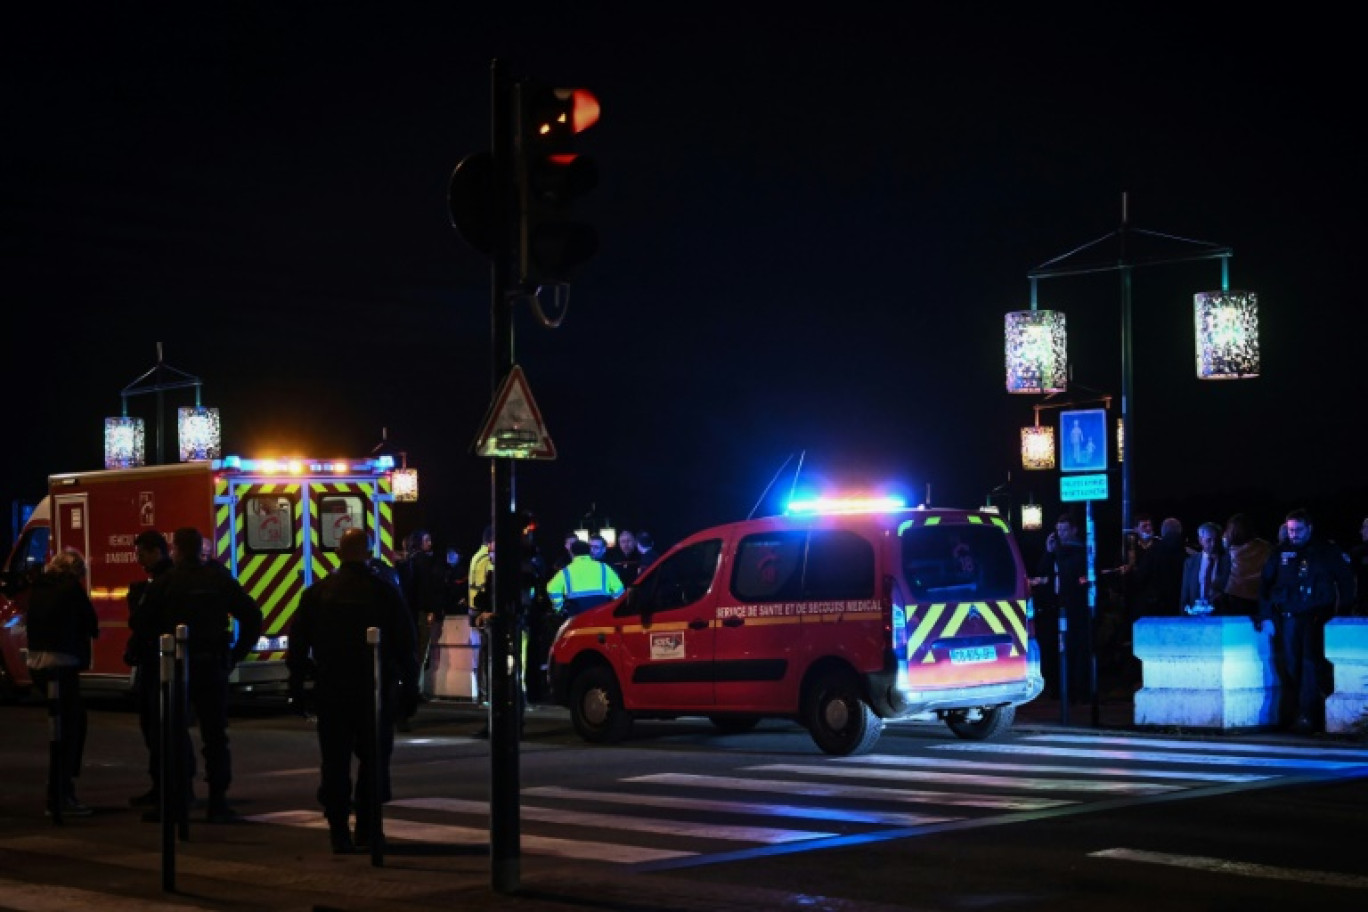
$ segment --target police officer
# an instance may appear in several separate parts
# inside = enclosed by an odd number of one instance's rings
[[[408,715],[418,705],[418,669],[415,624],[399,592],[368,568],[370,549],[364,530],[348,529],[339,540],[340,569],[310,586],[303,594],[291,625],[287,661],[292,702],[302,709],[305,699],[305,681],[312,678],[321,761],[321,783],[317,794],[329,824],[332,850],[340,855],[371,844],[373,785],[378,777],[380,802],[391,798],[389,767],[393,744],[393,714]],[[373,660],[365,635],[370,626],[380,630],[382,692],[380,725],[375,726]],[[354,792],[356,820],[355,840],[347,828],[354,797],[350,761],[354,754],[359,760]],[[397,706],[392,706],[389,695],[398,693]],[[380,754],[376,760],[377,728]]]
[[[546,590],[553,609],[570,617],[615,598],[624,591],[624,586],[613,568],[595,558],[588,543],[577,540],[569,546],[573,558],[570,563],[552,576],[547,582]]]
[[[1264,566],[1261,577],[1259,614],[1256,619],[1261,633],[1274,637],[1274,654],[1283,690],[1283,705],[1296,708],[1291,730],[1300,734],[1313,734],[1323,723],[1325,691],[1329,689],[1329,671],[1324,654],[1324,625],[1339,609],[1348,610],[1354,591],[1354,580],[1347,555],[1334,543],[1312,538],[1313,525],[1307,510],[1299,509],[1288,513],[1285,522],[1287,541],[1276,548]]]
[[[161,752],[158,734],[160,723],[160,654],[159,637],[161,625],[158,619],[147,614],[147,593],[151,583],[169,573],[173,566],[170,556],[170,546],[163,533],[153,530],[144,530],[137,535],[134,541],[136,560],[149,578],[131,583],[128,592],[130,634],[124,657],[126,664],[136,669],[134,687],[141,733],[149,755],[148,772],[152,783],[149,790],[130,799],[130,804],[135,807],[156,807],[159,802],[161,779]],[[194,754],[190,751],[185,760],[188,780],[194,776]]]
[[[1087,558],[1086,546],[1078,535],[1078,525],[1072,514],[1065,512],[1058,517],[1055,532],[1049,535],[1036,582],[1048,584],[1053,592],[1052,611],[1043,611],[1036,619],[1036,628],[1042,650],[1042,671],[1054,696],[1077,702],[1092,700],[1092,617],[1088,599]],[[1060,643],[1059,633],[1061,620],[1066,630],[1064,642]],[[1062,670],[1059,645],[1064,647]]]
[[[262,613],[236,579],[221,564],[205,560],[203,535],[196,528],[184,527],[173,532],[173,568],[148,586],[145,609],[156,621],[159,634],[173,633],[180,624],[188,627],[187,655],[188,695],[194,717],[198,719],[209,798],[206,820],[211,823],[229,823],[238,819],[227,803],[226,794],[232,778],[227,726],[228,679],[234,667],[253,650],[262,628]],[[180,731],[181,750],[187,754],[191,751],[188,726]],[[145,821],[159,819],[155,809],[144,816]]]

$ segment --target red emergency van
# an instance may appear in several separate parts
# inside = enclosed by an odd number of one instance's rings
[[[996,515],[975,511],[907,508],[878,501],[832,501],[800,506],[783,515],[724,525],[696,533],[656,560],[620,598],[566,620],[553,643],[547,672],[555,701],[569,708],[578,735],[591,742],[613,742],[628,736],[633,719],[705,715],[721,732],[747,732],[766,716],[799,720],[824,752],[840,755],[868,752],[878,740],[885,720],[917,716],[938,717],[963,739],[989,739],[1010,728],[1016,708],[1044,690],[1031,625],[1030,591],[1021,556],[1007,524]]]
[[[146,576],[135,558],[134,538],[146,529],[160,530],[169,540],[175,529],[191,525],[204,533],[211,557],[229,569],[263,610],[263,631],[252,653],[233,672],[230,683],[240,690],[284,691],[288,675],[284,665],[289,623],[304,588],[340,564],[337,547],[342,532],[354,527],[371,531],[377,555],[393,562],[393,459],[227,459],[135,468],[50,475],[48,493],[29,518],[0,573],[0,688],[13,691],[29,686],[24,618],[28,582],[55,552],[74,547],[87,560],[87,587],[101,624],[87,678],[94,685],[129,688],[133,671],[122,660],[128,637],[128,585]]]

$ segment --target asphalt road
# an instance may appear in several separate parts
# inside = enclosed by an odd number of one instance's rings
[[[1107,705],[1097,728],[1086,707],[1073,707],[1073,727],[1058,724],[1058,706],[1036,705],[1006,740],[986,746],[958,741],[937,723],[893,726],[867,759],[827,758],[794,724],[768,723],[750,736],[719,736],[702,720],[642,723],[627,744],[595,748],[577,740],[562,710],[535,708],[520,750],[521,847],[514,894],[493,891],[488,843],[489,746],[473,736],[483,717],[469,704],[428,703],[395,751],[395,802],[385,812],[391,847],[379,867],[367,856],[332,856],[313,798],[317,762],[312,727],[272,706],[240,707],[233,713],[234,803],[246,822],[216,827],[192,816],[188,841],[175,843],[174,891],[165,891],[160,827],[142,822],[126,800],[147,786],[135,716],[119,705],[101,701],[92,709],[92,734],[78,793],[97,813],[56,826],[41,812],[47,732],[43,707],[32,703],[0,707],[0,909],[36,912],[59,909],[574,909],[653,910],[1106,909],[1249,910],[1296,902],[1322,910],[1361,909],[1368,899],[1361,834],[1368,793],[1368,746],[1349,739],[1217,736],[1129,730],[1125,706]]]

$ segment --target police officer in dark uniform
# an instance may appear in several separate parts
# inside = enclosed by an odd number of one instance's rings
[[[227,719],[228,681],[233,668],[249,654],[260,636],[263,621],[260,609],[235,578],[222,565],[206,560],[203,553],[204,538],[196,528],[184,527],[173,533],[173,568],[148,586],[145,610],[158,622],[158,634],[174,633],[179,624],[188,626],[187,656],[188,696],[194,717],[198,719],[209,798],[206,820],[211,823],[229,823],[238,819],[227,803],[226,794],[232,778]],[[188,725],[180,732],[183,752],[191,752]],[[157,820],[155,809],[143,819]]]
[[[415,623],[399,592],[368,568],[369,544],[362,529],[344,531],[339,543],[340,567],[305,590],[291,625],[287,661],[292,699],[296,706],[304,706],[306,680],[312,678],[321,761],[321,784],[317,793],[328,821],[333,852],[341,854],[371,845],[373,788],[378,772],[379,802],[391,798],[389,766],[392,751],[395,713],[404,718],[416,709],[418,698],[418,670]],[[379,733],[380,756],[377,762],[373,660],[365,632],[372,627],[379,629],[382,682]],[[353,796],[351,756],[359,758],[354,794],[356,818],[355,839],[347,829]]]
[[[1332,542],[1312,538],[1313,525],[1307,511],[1300,509],[1288,513],[1285,523],[1287,541],[1276,548],[1262,570],[1260,593],[1260,610],[1256,620],[1262,633],[1274,636],[1274,654],[1283,692],[1283,707],[1296,707],[1291,729],[1298,734],[1311,734],[1323,727],[1324,695],[1330,688],[1330,673],[1324,655],[1324,625],[1341,609],[1348,611],[1354,594],[1354,579],[1347,555]]]
[[[1037,632],[1042,654],[1042,672],[1055,695],[1062,698],[1066,690],[1069,701],[1084,702],[1092,700],[1092,617],[1088,600],[1087,557],[1086,546],[1078,536],[1078,525],[1072,514],[1065,512],[1058,517],[1055,532],[1047,537],[1046,547],[1035,582],[1049,585],[1053,593],[1052,611],[1043,611],[1037,618]],[[1066,625],[1064,662],[1067,674],[1061,674],[1059,647],[1060,620]]]
[[[156,807],[159,802],[161,779],[161,752],[158,733],[160,725],[160,621],[147,613],[147,593],[151,583],[169,573],[173,566],[170,556],[170,546],[163,533],[153,530],[143,530],[134,540],[136,559],[149,578],[131,583],[128,593],[130,635],[124,654],[124,662],[135,669],[134,689],[141,733],[149,755],[148,771],[151,781],[151,789],[130,799],[130,804],[135,807]],[[185,757],[187,779],[194,779],[194,756],[192,751]]]

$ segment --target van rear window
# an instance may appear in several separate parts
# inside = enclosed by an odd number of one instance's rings
[[[365,500],[357,495],[326,495],[319,499],[319,541],[324,550],[337,550],[343,533],[352,528],[365,528],[364,521]]]
[[[903,569],[914,600],[936,602],[981,601],[1014,597],[1017,591],[1018,569],[1006,535],[997,527],[989,525],[936,525],[932,526],[909,526],[901,533]]]
[[[244,497],[243,509],[245,540],[246,547],[252,552],[290,552],[295,549],[296,531],[294,520],[294,497],[284,494],[272,493],[268,494],[252,494]]]
[[[766,533],[748,536],[738,546],[731,585],[732,593],[741,602],[818,601],[873,598],[874,593],[874,553],[871,544],[859,534],[843,530],[816,530]]]

